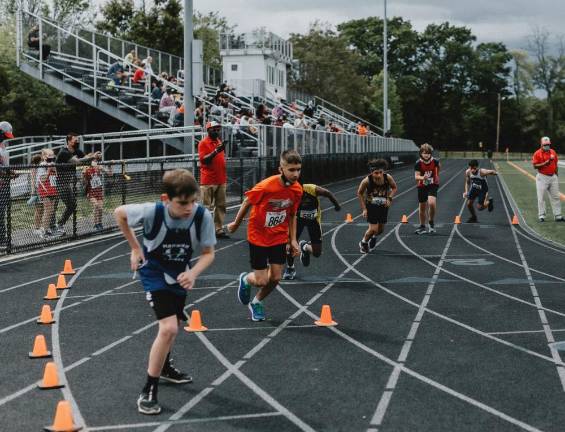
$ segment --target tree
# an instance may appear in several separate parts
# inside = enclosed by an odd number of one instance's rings
[[[40,15],[53,21],[64,27],[70,27],[85,24],[92,21],[93,17],[93,9],[89,0],[52,0],[48,2],[44,0],[0,0],[0,22],[8,20],[12,17],[19,8],[25,11]]]
[[[388,82],[388,103],[391,114],[391,127],[390,131],[393,136],[399,137],[404,136],[404,122],[403,118],[402,105],[395,81],[392,77],[389,77]],[[369,114],[371,118],[376,119],[382,118],[383,96],[383,72],[375,75],[371,81],[371,90],[370,99],[368,102],[370,109]]]

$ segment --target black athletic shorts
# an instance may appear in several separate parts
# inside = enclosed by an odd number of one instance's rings
[[[418,199],[419,203],[423,203],[427,202],[429,196],[437,197],[438,185],[434,184],[433,184],[419,188],[417,188],[418,192]]]
[[[478,198],[478,203],[482,205],[485,201],[488,190],[488,188],[484,188],[480,189],[472,187],[468,192],[467,197],[470,200],[474,200]]]
[[[283,265],[286,261],[286,243],[267,247],[259,246],[249,243],[250,257],[251,268],[254,270],[263,270],[268,268],[268,264],[278,264]]]
[[[153,309],[158,320],[159,320],[176,315],[179,320],[187,321],[184,313],[184,309],[186,298],[186,294],[182,295],[176,294],[169,290],[159,290],[155,291],[146,291],[146,298]]]
[[[367,212],[367,221],[371,224],[386,224],[387,220],[389,207],[382,205],[366,204]]]
[[[297,220],[297,229],[296,238],[299,239],[305,227],[307,229],[311,243],[314,244],[322,244],[322,230],[320,224],[317,220],[313,220],[305,219],[299,217]]]

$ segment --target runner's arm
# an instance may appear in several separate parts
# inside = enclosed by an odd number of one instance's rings
[[[481,170],[481,175],[483,176],[494,175],[498,175],[497,171],[496,170],[482,169]]]
[[[362,212],[366,211],[366,206],[365,199],[364,195],[367,188],[368,181],[365,177],[361,182],[358,188],[357,195],[360,202],[360,204]]]
[[[466,196],[468,193],[469,174],[469,171],[467,170],[465,171],[464,182],[464,194],[462,195]]]
[[[327,198],[331,201],[334,206],[336,211],[338,211],[342,208],[332,192],[324,188],[317,186],[316,187],[316,194],[320,196],[323,196]]]
[[[238,228],[246,215],[249,209],[252,205],[247,198],[245,198],[237,214],[235,219],[232,223],[228,224],[228,231],[231,233],[235,232]]]
[[[132,228],[128,224],[127,215],[124,206],[120,206],[114,210],[114,217],[116,221],[118,226],[122,232],[129,245],[130,245],[131,251],[130,263],[132,271],[136,271],[140,264],[146,261],[145,260],[141,246],[138,241]]]

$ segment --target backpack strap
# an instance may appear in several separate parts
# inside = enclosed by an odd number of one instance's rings
[[[201,228],[204,215],[204,207],[200,205],[199,205],[196,212],[194,217],[193,222],[195,226],[195,231],[198,242],[200,242],[201,238]]]
[[[161,228],[162,224],[164,220],[164,212],[165,206],[160,202],[155,203],[155,213],[154,217],[153,224],[149,233],[144,232],[144,236],[147,240],[151,240],[155,239],[159,232]]]

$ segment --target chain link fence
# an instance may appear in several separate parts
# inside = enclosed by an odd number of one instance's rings
[[[182,157],[110,162],[77,167],[76,171],[64,185],[57,184],[57,165],[13,165],[0,171],[0,255],[12,254],[117,231],[117,227],[113,217],[113,210],[120,205],[156,201],[160,200],[162,189],[162,178],[165,171],[177,168],[190,169],[200,181],[199,162],[191,157]],[[304,156],[301,181],[325,184],[365,174],[367,160],[373,157],[390,157],[383,153],[364,154],[321,154]],[[238,205],[242,200],[245,192],[263,178],[278,173],[278,158],[274,157],[227,158],[227,195],[228,205]],[[395,161],[413,162],[416,154],[409,152],[393,155]]]

